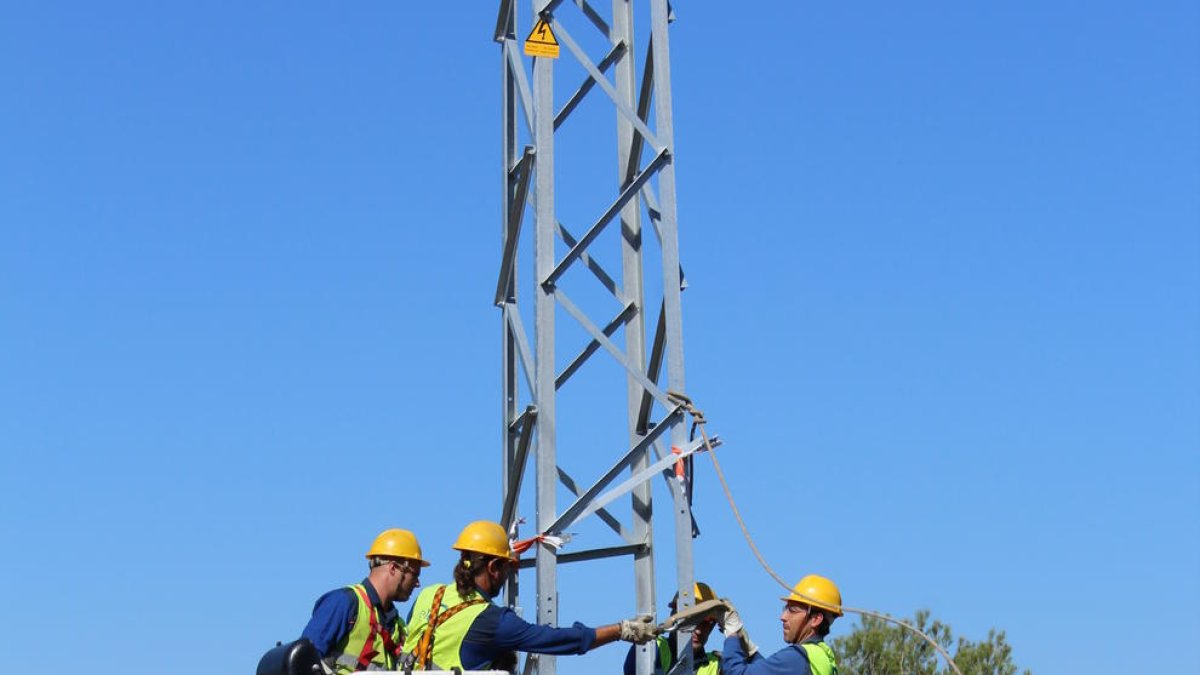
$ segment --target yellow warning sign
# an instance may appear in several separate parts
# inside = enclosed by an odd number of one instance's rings
[[[529,56],[536,56],[552,58],[558,58],[560,52],[559,45],[548,23],[543,19],[539,19],[524,44],[524,53]]]

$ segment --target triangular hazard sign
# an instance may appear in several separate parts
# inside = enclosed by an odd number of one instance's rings
[[[524,51],[526,55],[553,58],[559,58],[559,44],[551,29],[550,25],[543,19],[539,19],[524,43]]]

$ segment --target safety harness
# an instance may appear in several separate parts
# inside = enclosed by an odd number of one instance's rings
[[[433,598],[428,622],[421,635],[414,653],[416,669],[429,670],[432,660],[434,641],[434,633],[438,627],[460,612],[472,606],[488,602],[478,597],[470,600],[466,600],[442,612],[441,604],[447,585],[443,585],[437,589]]]
[[[358,670],[368,670],[374,657],[378,655],[378,651],[374,649],[375,637],[380,636],[382,640],[386,654],[387,667],[390,669],[400,654],[404,639],[403,629],[400,630],[400,639],[398,644],[389,630],[384,630],[381,626],[377,617],[377,611],[369,599],[364,588],[360,586],[353,586],[354,590],[370,610],[369,615],[369,634],[357,659]]]

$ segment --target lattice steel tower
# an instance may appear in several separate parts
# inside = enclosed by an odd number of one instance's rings
[[[580,536],[560,551],[548,542],[536,544],[536,623],[558,625],[558,565],[618,556],[631,557],[637,612],[655,611],[654,522],[669,523],[674,533],[672,555],[681,608],[693,604],[692,518],[689,495],[689,455],[701,445],[689,439],[682,408],[668,393],[685,391],[681,314],[682,272],[678,253],[668,27],[674,17],[667,0],[608,0],[612,6],[599,8],[584,0],[533,0],[531,14],[518,16],[518,0],[501,0],[495,33],[503,64],[503,252],[494,303],[503,311],[503,524],[510,528],[532,498],[536,519],[521,534],[567,535],[591,514],[613,544],[577,550]],[[526,56],[524,42],[536,33],[540,42],[559,45],[561,58]],[[664,476],[672,509],[654,517],[652,483]],[[555,657],[528,657],[523,672],[555,675]],[[690,632],[679,635],[680,673],[692,674]],[[652,673],[652,645],[638,650],[638,673]],[[529,454],[535,458],[532,493],[521,491]],[[516,607],[521,595],[514,577],[508,585],[508,602]],[[595,477],[580,487],[571,473],[580,467]],[[571,85],[556,96],[556,75]],[[572,358],[559,360],[559,347]]]

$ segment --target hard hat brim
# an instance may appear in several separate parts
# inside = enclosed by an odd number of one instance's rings
[[[780,599],[786,602],[796,602],[818,608],[832,613],[837,616],[843,616],[843,610],[838,606],[834,606],[793,593],[792,595],[786,596],[781,596]]]
[[[384,558],[398,560],[403,560],[417,562],[420,567],[430,567],[431,563],[430,562],[420,558],[413,558],[402,556],[398,556],[381,553],[376,553],[368,552],[364,557],[368,560],[372,558]]]
[[[460,552],[473,553],[478,553],[497,558],[507,559],[516,562],[520,562],[520,555],[515,552],[502,554],[492,551],[481,550],[477,548],[456,545],[451,548]]]

